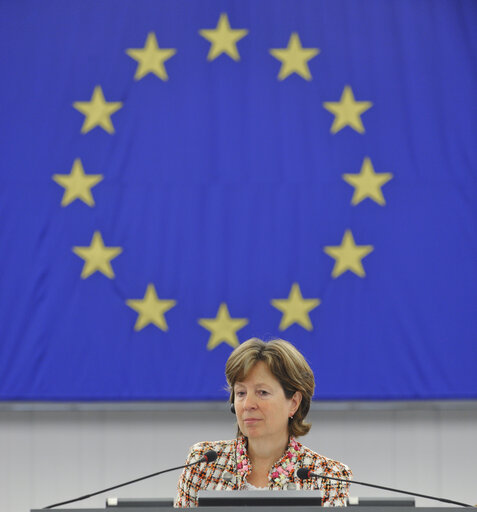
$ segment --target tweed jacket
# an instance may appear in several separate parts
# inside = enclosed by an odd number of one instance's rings
[[[252,472],[252,466],[247,454],[247,441],[245,436],[232,440],[196,443],[191,449],[187,458],[186,465],[199,460],[207,450],[215,450],[219,457],[212,463],[202,463],[184,468],[178,484],[178,492],[174,503],[174,507],[195,507],[198,503],[198,490],[242,490],[246,488],[247,482],[247,476]],[[301,489],[320,489],[324,506],[345,506],[349,490],[349,484],[335,481],[315,478],[302,481],[296,476],[296,470],[302,467],[309,467],[314,472],[338,478],[352,479],[352,472],[346,465],[322,456],[299,443],[294,437],[290,437],[288,447],[281,459],[277,461],[271,469],[268,476],[268,489],[272,490]]]

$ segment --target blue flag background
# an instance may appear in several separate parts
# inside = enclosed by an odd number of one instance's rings
[[[0,86],[0,400],[204,400],[225,398],[224,364],[234,346],[253,336],[287,338],[302,351],[316,373],[317,399],[477,399],[477,30],[477,4],[472,1],[185,1],[181,0],[0,2],[0,60],[4,74]]]

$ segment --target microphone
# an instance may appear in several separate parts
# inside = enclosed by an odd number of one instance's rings
[[[321,478],[343,482],[348,483],[352,483],[369,487],[386,490],[409,495],[426,498],[456,505],[467,507],[472,507],[472,505],[448,499],[407,491],[389,487],[352,480],[339,478],[313,473],[309,467],[301,467],[296,472],[297,477],[301,480],[306,480],[312,478]]]
[[[185,466],[183,467],[187,467],[190,465],[197,464],[203,462],[209,463],[213,462],[217,459],[218,455],[216,451],[212,450],[208,450],[199,461],[196,462]]]
[[[208,450],[199,460],[192,463],[179,466],[160,471],[123,483],[86,495],[70,500],[58,503],[53,504],[45,507],[42,509],[47,509],[83,500],[97,495],[112,490],[134,483],[159,475],[179,469],[181,469],[192,466],[202,463],[211,463],[215,461],[218,455],[216,451],[212,450]]]

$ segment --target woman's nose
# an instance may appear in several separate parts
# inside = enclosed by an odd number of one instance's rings
[[[254,395],[252,394],[247,394],[247,395],[244,402],[244,407],[246,410],[255,408],[256,406],[256,400]]]

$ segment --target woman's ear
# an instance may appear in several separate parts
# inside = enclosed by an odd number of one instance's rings
[[[301,403],[302,399],[302,393],[298,391],[296,391],[291,399],[291,414],[294,415],[298,409]]]

